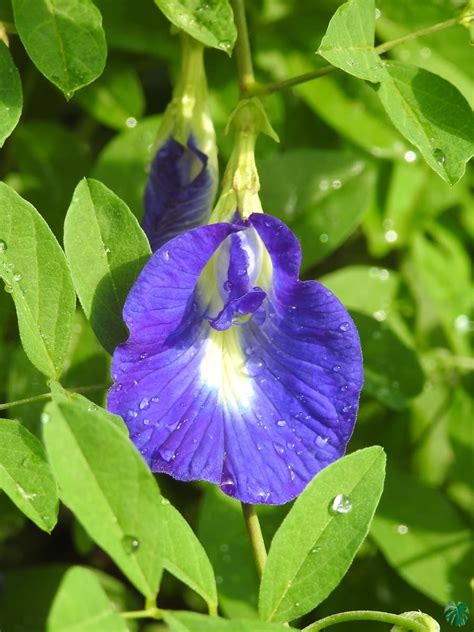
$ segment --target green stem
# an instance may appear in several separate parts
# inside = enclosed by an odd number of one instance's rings
[[[145,618],[162,619],[161,609],[154,607],[148,608],[144,610],[132,611],[124,612],[120,613],[121,617],[125,619],[136,619]]]
[[[48,392],[22,399],[4,403],[0,403],[0,410],[4,410],[8,409],[25,404],[33,403],[38,401],[47,400],[51,398],[52,396],[51,392]],[[93,391],[109,388],[109,385],[103,384],[97,384],[95,385],[80,386],[75,388],[69,389],[73,392],[80,393],[94,392]]]
[[[426,632],[426,626],[413,620],[400,615],[378,611],[360,610],[362,611],[349,611],[332,615],[324,618],[304,628],[302,632],[317,632],[325,629],[331,626],[351,621],[376,621],[396,625],[411,632]]]
[[[339,69],[329,64],[318,69],[284,80],[262,85],[254,85],[249,87],[244,93],[246,97],[257,96],[263,96],[304,83],[328,74]],[[456,17],[413,32],[399,38],[393,39],[374,48],[375,52],[380,55],[403,43],[413,40],[419,37],[440,31],[461,23],[466,17]]]
[[[234,18],[238,34],[235,51],[236,55],[239,80],[241,95],[250,90],[255,83],[254,73],[247,25],[244,0],[232,0],[232,5],[234,14]]]
[[[256,514],[255,506],[247,503],[241,503],[244,517],[257,568],[259,576],[262,576],[267,558],[267,553],[257,513]]]

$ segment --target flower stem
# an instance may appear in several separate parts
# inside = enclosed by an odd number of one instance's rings
[[[245,96],[263,96],[301,84],[313,80],[339,69],[329,64],[318,69],[284,80],[263,85],[255,84],[247,88],[244,93]],[[446,29],[466,21],[466,18],[461,16],[444,21],[419,30],[381,44],[374,49],[376,53],[380,55],[403,43],[413,40],[420,37]]]
[[[52,395],[51,392],[47,392],[26,398],[0,404],[0,410],[4,410],[9,409],[14,407],[39,401],[51,399]],[[70,388],[71,392],[81,393],[85,393],[105,389],[110,387],[106,384],[94,384],[96,385],[78,386],[80,387]]]
[[[254,556],[257,569],[259,576],[262,576],[267,558],[267,553],[257,513],[256,514],[255,506],[247,503],[241,503],[245,522]]]
[[[360,610],[362,611],[348,611],[328,616],[304,628],[302,632],[319,632],[331,626],[351,621],[376,621],[396,625],[410,632],[426,632],[426,626],[413,620],[403,616],[380,611]]]
[[[250,90],[255,83],[252,58],[247,25],[244,0],[232,0],[232,6],[234,14],[234,18],[238,35],[235,49],[237,62],[239,80],[241,95]]]

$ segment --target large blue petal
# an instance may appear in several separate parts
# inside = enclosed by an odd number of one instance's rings
[[[132,438],[152,468],[183,480],[204,479],[220,485],[226,493],[248,503],[284,503],[297,496],[319,470],[342,455],[354,426],[362,380],[361,350],[354,324],[340,302],[319,283],[297,280],[301,255],[298,243],[291,231],[273,217],[254,214],[246,225],[214,224],[182,234],[155,253],[132,288],[123,313],[130,330],[130,339],[116,350],[113,361],[114,385],[109,393],[108,408],[124,417]],[[218,285],[219,271],[205,274],[219,259],[216,250],[231,251],[228,244],[249,227],[257,232],[270,260],[270,272],[261,277],[267,281],[265,300],[257,308],[265,311],[265,318],[251,318],[244,324],[219,331],[209,324],[209,279]],[[215,287],[215,293],[222,296],[222,287]],[[233,278],[230,265],[228,279]]]
[[[208,157],[196,147],[195,139],[191,135],[185,147],[171,136],[158,150],[152,163],[144,196],[145,211],[142,225],[153,251],[180,233],[206,223],[211,211],[216,188],[216,179],[208,163]]]

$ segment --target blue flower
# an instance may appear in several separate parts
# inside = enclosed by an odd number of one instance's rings
[[[151,166],[144,197],[144,215],[142,226],[148,238],[153,251],[181,232],[207,223],[214,201],[217,185],[217,153],[214,129],[208,112],[207,89],[203,57],[203,46],[182,33],[182,66],[171,101],[165,111],[156,142],[157,149]]]
[[[299,242],[282,222],[264,213],[253,213],[246,219],[208,225],[178,235],[155,252],[139,276],[126,301],[123,315],[130,332],[129,340],[115,349],[112,370],[114,384],[108,395],[108,408],[125,419],[131,438],[154,472],[164,472],[182,481],[205,480],[217,484],[227,494],[248,503],[284,504],[298,495],[317,472],[343,455],[354,427],[363,377],[361,351],[357,331],[346,309],[330,291],[317,282],[298,280],[301,257]]]

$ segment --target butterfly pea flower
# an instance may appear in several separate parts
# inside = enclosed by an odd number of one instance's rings
[[[227,494],[247,503],[281,504],[289,501],[298,495],[319,470],[343,455],[354,426],[362,380],[361,352],[357,331],[346,309],[330,291],[316,281],[302,281],[298,278],[302,254],[296,236],[280,220],[261,212],[253,150],[257,131],[249,124],[258,117],[250,105],[240,113],[236,146],[224,178],[224,191],[210,220],[217,222],[181,233],[157,250],[141,272],[125,303],[124,318],[130,332],[129,339],[115,350],[112,366],[114,384],[108,395],[108,409],[124,417],[132,440],[154,472],[164,472],[181,481],[205,480],[218,485]]]
[[[217,183],[217,156],[214,129],[207,108],[207,88],[203,57],[203,46],[187,35],[182,34],[182,67],[173,94],[172,99],[165,112],[156,143],[156,152],[152,162],[144,195],[144,215],[142,225],[153,251],[180,232],[207,223],[215,196]]]

